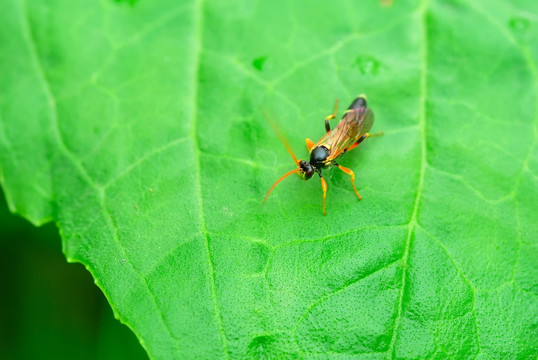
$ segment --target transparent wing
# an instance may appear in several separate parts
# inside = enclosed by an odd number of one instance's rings
[[[373,113],[369,108],[363,107],[346,112],[337,127],[332,130],[319,140],[316,146],[325,145],[329,150],[328,160],[331,161],[335,159],[346,149],[355,143],[359,138],[362,135],[369,131],[372,127],[374,118]]]
[[[373,125],[374,119],[374,115],[372,111],[368,108],[367,107],[364,113],[364,117],[362,125],[360,132],[360,136],[370,131]]]

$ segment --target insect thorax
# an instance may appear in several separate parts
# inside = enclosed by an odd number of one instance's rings
[[[323,168],[327,166],[326,160],[329,155],[329,150],[324,146],[316,146],[310,153],[310,163],[316,168]]]

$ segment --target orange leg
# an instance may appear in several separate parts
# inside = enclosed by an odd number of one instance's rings
[[[365,133],[352,145],[346,149],[346,152],[354,149],[355,148],[363,141],[367,138],[371,136],[369,133]]]
[[[323,177],[320,177],[321,181],[321,184],[323,192],[323,211],[324,215],[328,215],[327,214],[325,206],[326,197],[327,189],[327,184]]]
[[[352,150],[357,147],[357,146],[361,143],[357,142],[355,143],[346,149],[346,152]]]
[[[367,138],[377,136],[384,135],[384,132],[380,132],[372,134],[366,133],[359,138],[355,143],[346,149],[346,151],[349,151],[354,149],[355,148],[363,141]]]
[[[335,101],[335,105],[334,112],[326,117],[325,120],[325,126],[326,132],[330,132],[330,127],[329,120],[336,118],[337,111],[338,109],[339,101],[337,98]]]
[[[311,139],[307,138],[305,140],[307,149],[309,152],[314,145],[315,145],[313,141]]]
[[[354,183],[355,177],[354,172],[348,168],[338,165],[338,168],[344,172],[351,176],[351,182],[354,190],[359,200],[363,199],[362,198],[358,192],[356,188]]]

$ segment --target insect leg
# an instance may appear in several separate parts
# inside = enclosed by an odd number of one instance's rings
[[[335,101],[335,105],[334,112],[326,117],[325,120],[325,126],[326,132],[330,132],[331,129],[330,128],[329,120],[336,118],[337,111],[338,109],[339,101],[337,98]]]
[[[311,139],[307,138],[305,140],[307,149],[309,152],[314,145],[315,145],[313,141]]]
[[[355,143],[346,149],[346,151],[349,151],[355,148],[356,147],[363,141],[367,138],[377,136],[384,135],[384,132],[377,132],[379,133],[372,134],[366,133],[361,136]]]
[[[353,148],[355,148],[363,141],[367,138],[371,136],[369,133],[365,133],[352,145],[345,150],[348,151],[355,149]]]
[[[326,197],[327,189],[327,184],[323,177],[320,175],[321,184],[323,192],[323,211],[324,215],[328,215],[327,214],[325,206]]]
[[[354,190],[360,201],[362,198],[358,192],[356,188],[354,183],[355,177],[354,173],[351,169],[338,165],[338,168],[344,172],[351,176],[351,182]]]

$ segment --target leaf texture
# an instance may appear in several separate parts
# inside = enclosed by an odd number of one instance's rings
[[[53,221],[59,226],[67,259],[85,264],[107,297],[118,318],[134,331],[152,358],[362,358],[366,359],[411,358],[532,358],[538,351],[538,208],[538,122],[538,45],[538,6],[532,1],[396,1],[388,7],[376,2],[197,1],[129,1],[5,0],[1,2],[0,57],[0,175],[10,208],[36,224]],[[298,156],[305,156],[303,137],[318,138],[324,134],[323,121],[336,97],[344,103],[365,92],[376,117],[373,132],[383,130],[385,136],[369,139],[340,162],[355,171],[362,201],[357,203],[347,175],[329,169],[328,217],[321,216],[321,191],[318,181],[286,180],[276,189],[263,209],[259,205],[270,184],[294,165],[261,114],[260,107],[267,109],[283,128]]]

